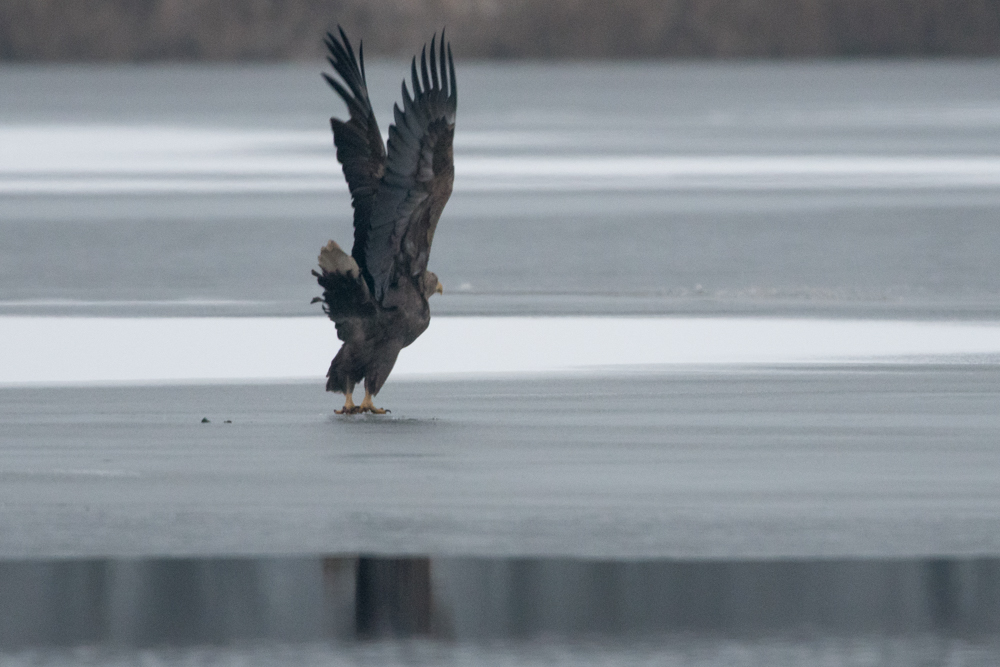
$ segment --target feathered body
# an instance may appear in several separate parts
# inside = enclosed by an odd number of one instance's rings
[[[319,255],[320,272],[313,271],[324,290],[322,300],[325,313],[334,321],[342,347],[333,360],[328,373],[327,391],[346,393],[345,411],[381,411],[372,407],[370,398],[379,392],[401,351],[425,331],[430,321],[429,297],[441,288],[436,276],[427,270],[430,249],[438,221],[451,193],[454,175],[452,147],[457,99],[452,54],[442,35],[439,51],[432,38],[428,67],[427,48],[421,54],[419,76],[415,57],[411,63],[412,98],[404,80],[402,87],[403,107],[395,106],[387,146],[383,145],[366,88],[362,45],[357,56],[342,29],[338,37],[327,34],[328,59],[340,79],[322,75],[348,106],[349,120],[331,119],[337,154],[350,190],[354,212],[354,243],[350,256],[331,240]],[[364,378],[366,397],[361,406],[353,406],[351,391]]]

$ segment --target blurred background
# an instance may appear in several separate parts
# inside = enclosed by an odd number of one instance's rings
[[[370,53],[406,56],[423,43],[427,35],[447,25],[458,55],[479,58],[623,58],[712,57],[744,58],[871,56],[979,56],[1000,54],[1000,6],[990,0],[623,0],[616,2],[605,0],[380,0],[100,0],[6,0],[0,6],[0,58],[11,60],[87,60],[120,61],[170,59],[195,60],[311,60],[321,54],[317,35],[339,23],[352,35],[363,35]]]

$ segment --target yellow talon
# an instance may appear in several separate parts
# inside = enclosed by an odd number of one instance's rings
[[[370,412],[374,414],[385,414],[390,411],[375,407],[372,402],[373,398],[371,394],[367,391],[364,399],[358,408],[358,412]]]
[[[340,410],[335,410],[335,414],[353,414],[358,411],[358,407],[353,402],[353,398],[352,393],[345,393],[346,398],[344,407]]]
[[[343,408],[339,410],[335,410],[335,414],[357,414],[369,412],[375,414],[386,414],[392,412],[388,410],[375,407],[372,402],[373,398],[371,394],[366,391],[366,396],[360,405],[355,405],[351,393],[346,393],[346,400]]]

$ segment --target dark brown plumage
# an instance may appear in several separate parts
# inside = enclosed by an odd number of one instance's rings
[[[327,34],[328,59],[340,79],[322,75],[348,106],[350,120],[331,119],[337,154],[350,190],[354,212],[354,243],[350,256],[331,240],[319,255],[320,272],[313,271],[325,293],[313,301],[322,301],[325,313],[336,323],[337,335],[344,343],[328,369],[327,390],[346,394],[344,412],[385,412],[373,406],[372,397],[378,393],[394,365],[399,352],[426,330],[430,319],[428,297],[442,289],[435,275],[426,269],[437,222],[452,191],[454,173],[452,148],[457,100],[453,57],[442,32],[439,51],[434,37],[431,42],[429,64],[427,47],[421,52],[419,77],[415,57],[411,63],[412,99],[404,79],[402,87],[403,107],[394,106],[394,124],[390,126],[387,147],[383,143],[367,93],[362,45],[356,55],[344,31],[339,28],[339,37]],[[353,405],[352,390],[363,378],[366,395],[360,406]]]

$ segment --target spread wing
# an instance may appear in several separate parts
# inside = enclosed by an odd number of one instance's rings
[[[376,299],[381,302],[387,290],[399,277],[420,275],[425,271],[436,225],[452,190],[454,171],[452,146],[454,133],[457,98],[454,66],[450,46],[446,44],[442,32],[439,53],[432,38],[429,69],[426,46],[421,55],[419,77],[415,57],[411,63],[411,77],[414,96],[410,97],[405,80],[402,85],[403,107],[394,106],[394,124],[389,128],[388,151],[384,174],[379,182],[364,243],[363,261],[355,257],[364,268]],[[359,227],[356,231],[356,247],[359,233]]]
[[[341,165],[350,190],[354,212],[355,241],[351,254],[365,272],[365,250],[376,191],[385,171],[386,152],[368,96],[363,57],[363,44],[360,45],[357,59],[344,30],[338,27],[340,39],[328,32],[325,42],[329,52],[328,60],[341,79],[342,83],[323,72],[323,77],[347,105],[350,117],[347,122],[331,117],[337,158]]]

